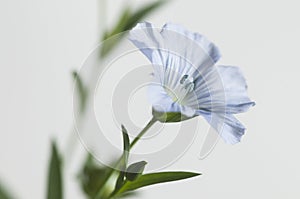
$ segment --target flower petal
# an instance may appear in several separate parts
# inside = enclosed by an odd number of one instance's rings
[[[191,41],[195,42],[196,43],[203,48],[203,49],[210,57],[213,61],[213,63],[215,63],[220,59],[221,55],[219,49],[210,41],[204,36],[198,33],[195,33],[188,30],[182,26],[177,24],[172,23],[168,23],[163,26],[163,29],[161,33],[162,33],[163,37],[173,43],[178,44],[184,44],[188,47],[189,43],[182,37],[178,36],[178,34],[170,34],[171,32],[175,32],[185,36],[186,37]],[[184,50],[188,51],[188,53],[193,53],[196,59],[200,59],[199,58],[200,55],[196,53],[193,49],[194,48],[185,48]],[[182,38],[183,39],[186,41],[181,42]]]
[[[232,114],[239,113],[247,111],[250,107],[255,105],[255,103],[249,99],[247,92],[247,86],[246,81],[240,69],[240,68],[232,66],[217,66],[217,70],[219,71],[220,76],[222,80],[225,93],[226,105],[226,112]]]
[[[225,142],[231,144],[235,144],[241,141],[241,137],[243,136],[245,132],[245,128],[233,115],[229,114],[224,115],[202,111],[199,112],[199,114],[203,116],[218,133]]]
[[[153,62],[152,56],[154,51],[157,52],[157,50],[163,47],[163,41],[159,31],[158,32],[158,28],[153,27],[151,23],[145,22],[141,23],[139,23],[131,30],[128,39],[137,47],[138,47],[141,52],[152,62]]]
[[[180,74],[180,79],[183,75],[187,75],[196,79],[195,75],[199,75],[198,73],[205,70],[209,67],[213,66],[221,56],[217,47],[203,36],[197,33],[190,32],[181,26],[169,23],[163,26],[162,30],[155,28],[149,23],[145,22],[146,23],[140,23],[130,31],[129,39],[133,42],[153,64],[155,69],[154,74],[162,77],[167,69],[168,68]],[[168,84],[169,79],[168,75],[161,78],[161,82]],[[161,66],[159,68],[155,65]]]
[[[147,57],[152,64],[154,69],[154,76],[156,76],[162,83],[165,82],[166,77],[165,70],[165,63],[167,58],[166,54],[167,53],[162,50],[159,49],[164,49],[164,42],[159,29],[152,26],[152,24],[147,22],[142,22],[144,23],[139,23],[130,31],[128,39]]]
[[[213,66],[208,69],[203,75],[198,77],[195,81],[195,86],[196,88],[195,93],[197,96],[197,101],[193,100],[199,104],[200,109],[207,110],[211,112],[233,114],[239,113],[247,111],[250,107],[256,104],[248,98],[246,81],[241,71],[238,67],[230,66]],[[188,103],[191,104],[192,102]]]
[[[147,92],[148,96],[148,100],[155,109],[156,111],[163,112],[179,112],[179,108],[173,105],[173,101],[170,96],[169,96],[161,85],[156,83],[153,83],[149,85],[148,86]]]

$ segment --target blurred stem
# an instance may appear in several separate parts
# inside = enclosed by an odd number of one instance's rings
[[[100,33],[101,37],[104,35],[101,35],[105,33],[106,25],[106,21],[107,11],[106,13],[107,7],[107,1],[105,0],[98,0],[98,5],[99,13],[98,11],[99,15],[98,13],[99,17],[98,15],[99,19],[98,21],[99,27],[99,33]]]
[[[101,197],[104,192],[108,182],[110,181],[110,179],[113,175],[118,169],[123,158],[123,155],[122,155],[113,167],[111,171],[109,172],[104,181],[105,181],[104,185],[101,188],[95,198],[96,199],[102,199]],[[131,143],[130,145],[130,149],[132,149],[136,144],[145,134],[157,121],[157,119],[153,117],[141,131],[135,138]],[[112,197],[110,195],[108,199]]]
[[[77,125],[73,124],[69,133],[66,144],[64,151],[63,160],[64,158],[64,163],[63,165],[64,169],[68,169],[72,162],[72,159],[74,155],[76,152],[77,147],[76,147],[79,142],[78,137],[76,135],[77,133],[76,126]],[[81,119],[78,121],[81,122]]]
[[[72,125],[69,135],[67,139],[66,147],[64,151],[65,151],[64,160],[65,158],[65,168],[68,168],[68,166],[71,163],[73,155],[75,152],[76,146],[78,142],[77,137],[73,135],[77,134],[76,133],[76,126],[77,125],[73,124]],[[99,27],[99,34],[103,36],[105,33],[106,20],[107,12],[106,14],[107,4],[107,0],[98,0],[98,6],[99,12],[98,16],[99,18],[97,22],[97,23]],[[80,123],[83,119],[82,116],[85,111],[86,104],[86,100],[82,100],[81,98],[83,104],[81,104],[82,109],[81,112],[80,119],[79,117],[79,121]],[[79,85],[75,85],[76,87]],[[85,94],[88,95],[88,93]]]

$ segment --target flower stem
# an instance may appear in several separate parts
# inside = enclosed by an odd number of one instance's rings
[[[96,199],[100,199],[100,198],[105,190],[105,188],[110,179],[113,175],[114,173],[119,167],[121,163],[123,156],[123,154],[118,160],[114,166],[113,166],[111,170],[107,175],[104,181],[105,182],[102,187],[98,192],[95,198]],[[158,120],[153,117],[141,131],[135,138],[131,143],[130,145],[130,149],[134,147],[136,144],[145,134],[153,125],[153,124]],[[111,198],[110,195],[109,198]]]
[[[139,134],[135,138],[130,145],[130,149],[139,141],[141,137],[143,137],[144,134],[151,128],[153,124],[157,121],[156,118],[153,117]]]

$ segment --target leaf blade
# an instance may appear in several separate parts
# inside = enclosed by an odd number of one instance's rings
[[[139,161],[141,162],[137,162],[130,165],[127,169],[125,175],[127,180],[128,179],[129,181],[133,181],[137,179],[143,172],[147,163],[146,161]]]
[[[61,158],[58,152],[57,147],[55,142],[52,142],[52,152],[49,167],[48,176],[47,199],[62,199],[63,197],[63,192],[62,173],[62,169]]]
[[[120,171],[115,187],[115,191],[117,191],[123,186],[125,178],[125,172],[128,162],[130,146],[130,142],[127,130],[126,129],[123,124],[122,126],[121,124],[123,139],[123,150],[122,161],[120,167]]]
[[[130,147],[130,142],[127,130],[126,129],[123,124],[121,127],[122,128],[123,140],[123,152],[125,164],[124,166],[126,167],[127,165],[129,153]]]
[[[132,14],[129,21],[127,23],[124,29],[124,31],[128,30],[134,27],[137,23],[143,19],[152,12],[153,12],[159,8],[160,7],[167,2],[169,1],[167,0],[159,0],[148,4],[145,6],[141,8]]]
[[[168,1],[169,0],[159,0],[148,4],[143,7],[140,8],[136,11],[132,11],[129,7],[125,8],[119,19],[112,30],[110,31],[106,31],[102,39],[102,41],[107,41],[103,43],[103,44],[100,55],[102,58],[109,54],[111,50],[112,51],[119,41],[121,41],[125,34],[120,35],[111,40],[108,38],[110,38],[116,35],[129,30],[133,28],[139,21],[141,21],[148,15],[156,10]]]
[[[160,173],[156,173],[146,174],[141,176],[137,179],[134,181],[127,181],[124,185],[118,192],[118,194],[121,194],[126,192],[131,191],[144,187],[161,183],[171,182],[174,181],[183,180],[189,178],[195,177],[200,175],[202,175],[198,173],[186,172],[158,172]]]
[[[83,166],[78,175],[78,179],[81,185],[82,190],[88,197],[89,198],[95,198],[99,190],[104,185],[106,176],[111,172],[112,168],[99,164],[90,153],[88,153],[87,158]],[[108,193],[103,193],[106,194]]]
[[[82,79],[79,75],[78,72],[74,71],[72,73],[73,78],[75,81],[75,86],[77,90],[79,99],[80,112],[83,112],[85,109],[87,103],[88,91]]]

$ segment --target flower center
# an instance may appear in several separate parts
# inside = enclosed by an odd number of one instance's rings
[[[173,91],[166,89],[165,89],[168,94],[172,99],[173,101],[178,103],[182,105],[184,105],[184,101],[186,97],[187,94],[193,91],[195,86],[194,84],[193,77],[189,78],[189,75],[185,74],[187,75],[183,75],[179,83],[180,83]]]
[[[180,83],[182,85],[186,92],[185,94],[192,92],[194,89],[194,85],[195,87],[192,76],[190,79],[189,76],[187,74],[185,75],[181,78]]]

